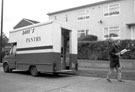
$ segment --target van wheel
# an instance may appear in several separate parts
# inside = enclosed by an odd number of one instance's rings
[[[58,76],[59,74],[55,72],[53,72],[54,77],[55,76]]]
[[[29,72],[30,70],[30,74],[35,77],[39,74],[38,73],[36,66],[31,66]]]
[[[8,67],[10,66],[6,63],[3,64],[3,69],[5,73],[8,73],[13,71]]]

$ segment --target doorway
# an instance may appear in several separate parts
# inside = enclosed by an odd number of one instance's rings
[[[134,40],[135,38],[135,26],[132,26],[131,29],[131,39]]]
[[[61,61],[62,65],[61,63],[62,67],[61,68],[65,70],[69,70],[70,68],[70,30],[69,30],[62,28],[61,32],[62,30],[61,35],[62,35],[61,44]]]

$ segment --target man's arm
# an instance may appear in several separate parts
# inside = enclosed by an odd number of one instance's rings
[[[116,51],[115,47],[112,47],[110,52],[108,53],[113,57],[120,56],[120,52],[116,52]]]

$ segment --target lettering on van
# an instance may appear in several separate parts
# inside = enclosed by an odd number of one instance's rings
[[[41,41],[41,37],[39,36],[40,37],[36,37],[26,38],[26,43],[37,42]]]
[[[34,33],[35,29],[36,28],[27,28],[29,29],[25,29],[22,31],[22,35],[31,34],[29,33]]]

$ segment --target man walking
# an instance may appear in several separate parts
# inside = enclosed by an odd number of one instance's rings
[[[119,58],[121,54],[119,50],[120,40],[116,40],[118,41],[114,41],[114,44],[112,44],[112,47],[109,53],[110,57],[110,64],[109,71],[106,78],[107,80],[107,81],[111,82],[110,77],[110,76],[114,70],[115,68],[117,73],[118,77],[117,75],[117,79],[119,82],[123,82],[121,79],[121,70],[120,65]]]

